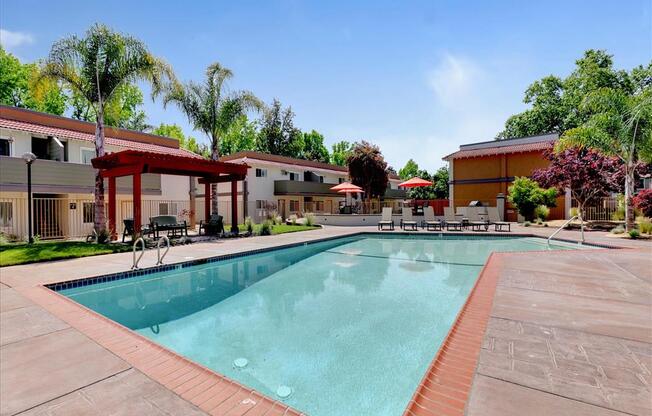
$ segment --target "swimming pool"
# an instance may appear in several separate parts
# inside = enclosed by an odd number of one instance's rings
[[[547,249],[545,241],[539,238],[451,236],[414,236],[370,234],[336,239],[106,282],[61,290],[64,295],[188,358],[311,415],[319,416],[351,414],[351,408],[359,415],[398,415],[402,413],[466,299],[484,262],[492,251],[526,251]],[[553,249],[567,249],[576,247],[562,243],[552,245]]]

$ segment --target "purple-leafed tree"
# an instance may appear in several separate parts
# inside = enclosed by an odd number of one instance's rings
[[[571,195],[577,202],[579,214],[583,220],[586,205],[597,201],[601,198],[607,196],[612,192],[617,192],[621,190],[622,186],[620,179],[622,178],[622,161],[614,157],[608,157],[594,150],[586,148],[571,147],[560,152],[549,151],[545,156],[550,161],[550,165],[546,168],[535,171],[531,177],[543,187],[553,187],[564,193],[566,188],[570,189]]]

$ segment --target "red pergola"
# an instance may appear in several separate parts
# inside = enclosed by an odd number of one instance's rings
[[[218,183],[231,182],[232,225],[237,229],[237,182],[245,179],[248,166],[244,164],[239,164],[207,160],[202,158],[132,150],[127,150],[108,154],[91,160],[94,168],[99,169],[101,176],[108,179],[109,205],[109,229],[113,235],[116,229],[116,177],[133,176],[133,205],[134,229],[139,232],[141,228],[141,174],[150,173],[200,177],[199,182],[205,186],[205,220],[209,221],[211,213],[211,183]]]

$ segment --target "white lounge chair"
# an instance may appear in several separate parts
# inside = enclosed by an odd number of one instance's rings
[[[489,223],[494,225],[496,231],[505,231],[504,228],[506,226],[508,232],[511,232],[511,223],[505,221],[501,221],[499,217],[497,207],[487,207],[487,211],[488,215]]]
[[[435,218],[433,206],[425,206],[424,209],[424,219],[422,225],[424,227],[429,231],[433,231],[442,230],[442,221]]]
[[[462,231],[462,221],[457,220],[452,207],[444,207],[444,212],[445,224],[448,231],[451,231],[452,226],[453,230]]]
[[[402,210],[402,217],[400,225],[403,230],[404,230],[409,227],[412,228],[413,231],[417,231],[417,223],[413,218],[412,213],[412,209],[409,207],[403,207]]]
[[[381,219],[378,223],[378,229],[382,231],[384,226],[389,226],[389,230],[394,230],[394,222],[392,218],[392,208],[390,207],[384,207],[382,211],[382,214]]]

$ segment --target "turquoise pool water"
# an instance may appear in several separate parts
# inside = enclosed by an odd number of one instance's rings
[[[483,264],[492,251],[546,250],[545,240],[533,238],[414,237],[369,235],[334,240],[247,256],[61,291],[68,297],[203,365],[314,416],[361,415],[401,415],[467,297]],[[239,369],[233,362],[245,358],[247,366]],[[554,249],[570,249],[571,245],[555,244]],[[279,397],[278,393],[292,392],[289,397]]]

